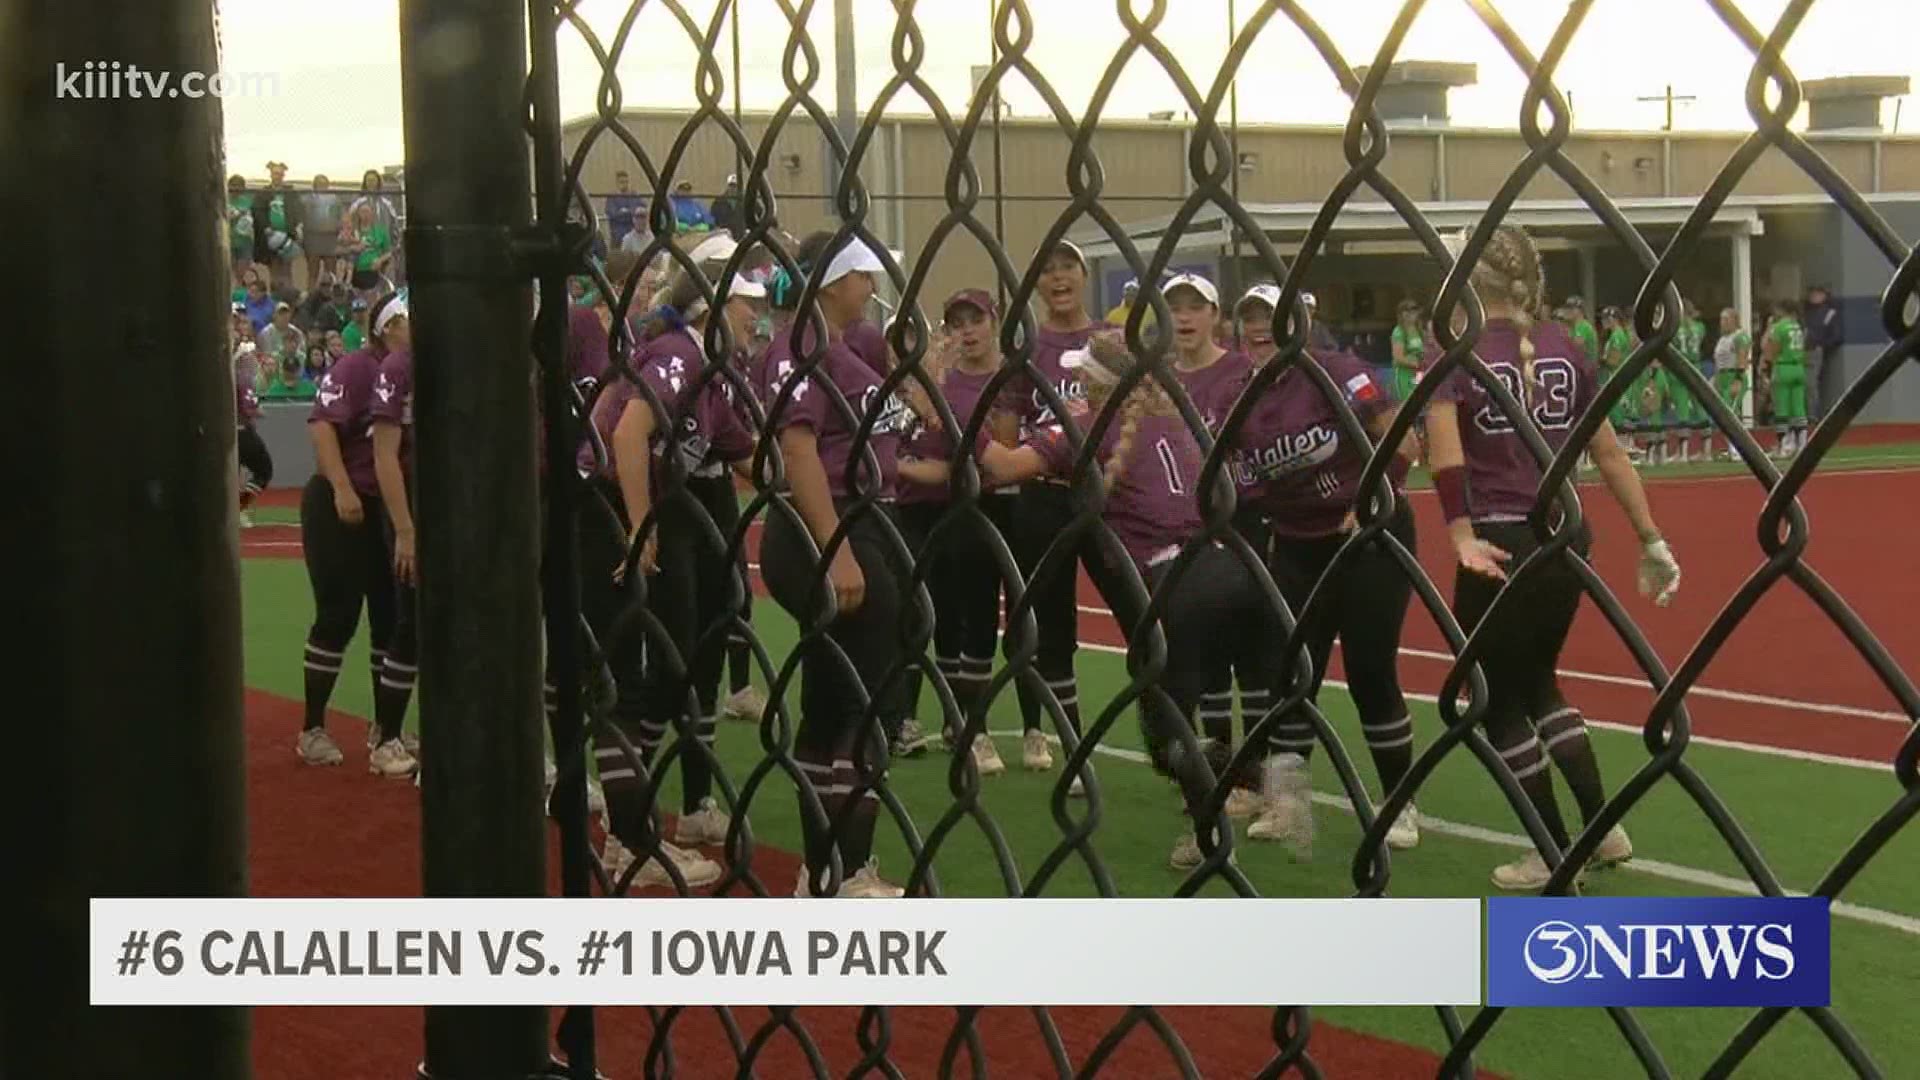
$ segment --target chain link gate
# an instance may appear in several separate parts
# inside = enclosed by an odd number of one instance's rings
[[[1686,694],[1762,596],[1784,578],[1806,594],[1839,629],[1910,718],[1920,717],[1920,690],[1839,596],[1804,560],[1810,521],[1797,496],[1865,404],[1920,347],[1909,304],[1920,284],[1920,261],[1859,193],[1788,125],[1802,97],[1781,53],[1812,5],[1798,0],[1764,33],[1725,0],[1703,0],[1755,58],[1745,93],[1755,126],[1663,252],[1654,250],[1601,189],[1563,152],[1572,126],[1554,71],[1589,14],[1590,0],[1575,0],[1542,55],[1534,56],[1489,0],[1468,3],[1530,82],[1518,116],[1527,148],[1456,260],[1436,230],[1383,171],[1391,139],[1373,103],[1423,2],[1405,2],[1362,79],[1305,9],[1288,0],[1257,4],[1209,87],[1198,86],[1156,35],[1171,5],[1114,5],[1128,36],[1077,120],[1029,57],[1034,15],[1024,0],[1001,0],[994,16],[995,61],[961,117],[952,116],[920,74],[927,50],[911,0],[895,0],[891,75],[849,142],[815,96],[821,64],[807,25],[816,0],[776,0],[789,28],[782,73],[789,93],[755,146],[725,109],[720,47],[731,5],[721,2],[704,26],[681,0],[658,0],[698,48],[697,108],[671,146],[644,146],[624,125],[616,65],[648,0],[634,0],[608,42],[571,5],[532,0],[529,105],[541,232],[570,254],[541,276],[541,295],[562,298],[568,273],[590,274],[614,306],[609,376],[584,392],[567,378],[564,303],[543,303],[534,331],[548,428],[547,605],[565,893],[624,892],[635,874],[611,881],[592,855],[583,790],[590,731],[609,730],[610,653],[637,640],[680,687],[736,633],[751,641],[754,667],[770,688],[758,763],[734,777],[683,714],[651,763],[620,737],[653,819],[650,850],[687,893],[686,882],[662,852],[656,793],[676,761],[695,754],[708,763],[733,822],[716,891],[777,895],[785,886],[756,874],[752,807],[776,773],[808,793],[814,788],[796,760],[786,691],[798,675],[799,649],[774,656],[742,617],[702,628],[691,653],[682,653],[638,582],[612,633],[597,641],[581,615],[574,547],[584,529],[623,529],[617,511],[563,464],[583,445],[601,462],[607,451],[583,419],[616,378],[631,378],[657,416],[664,404],[628,367],[628,314],[646,309],[639,272],[615,282],[588,259],[588,235],[568,214],[594,215],[579,178],[589,147],[604,137],[620,142],[646,177],[654,237],[642,262],[662,254],[697,277],[713,310],[758,244],[804,288],[795,336],[818,294],[783,234],[769,173],[777,140],[788,125],[817,128],[838,165],[836,245],[855,239],[886,252],[867,224],[870,201],[859,171],[890,102],[917,94],[951,144],[943,216],[908,267],[881,255],[899,299],[891,343],[901,359],[864,409],[832,390],[830,407],[858,431],[854,452],[869,471],[879,400],[910,382],[927,393],[960,446],[972,445],[988,410],[957,417],[923,367],[931,335],[918,295],[940,246],[957,231],[981,242],[1010,301],[1000,343],[1007,362],[981,400],[1031,369],[1039,259],[1023,267],[978,216],[983,188],[971,155],[1001,81],[1017,74],[1039,92],[1072,147],[1062,182],[1072,200],[1035,248],[1045,253],[1084,219],[1104,229],[1141,283],[1160,281],[1186,224],[1208,205],[1227,214],[1282,290],[1273,328],[1280,350],[1235,405],[1216,444],[1165,363],[1172,335],[1145,342],[1136,322],[1126,341],[1137,362],[1084,432],[1046,388],[1076,450],[1076,519],[1035,573],[1074,573],[1079,537],[1104,533],[1092,453],[1132,387],[1151,377],[1163,386],[1207,453],[1199,502],[1204,525],[1151,596],[1136,574],[1128,582],[1150,628],[1198,548],[1218,541],[1250,568],[1287,628],[1291,691],[1270,705],[1232,764],[1240,767],[1283,711],[1302,705],[1366,832],[1350,863],[1354,896],[1384,896],[1390,884],[1386,826],[1461,744],[1479,760],[1555,871],[1546,893],[1564,894],[1605,833],[1664,779],[1681,786],[1764,896],[1784,890],[1732,813],[1689,762]],[[1510,575],[1521,584],[1556,562],[1568,564],[1659,696],[1643,725],[1647,760],[1563,854],[1478,725],[1485,703],[1478,635],[1463,635],[1441,590],[1385,526],[1398,501],[1385,467],[1447,371],[1464,366],[1514,421],[1521,406],[1472,352],[1485,320],[1466,275],[1527,182],[1549,171],[1574,190],[1645,274],[1632,314],[1641,344],[1554,456],[1532,423],[1514,423],[1545,471],[1530,520],[1543,545]],[[1232,527],[1233,495],[1222,491],[1223,448],[1263,392],[1288,370],[1305,371],[1337,412],[1346,438],[1368,436],[1331,377],[1309,362],[1302,290],[1341,209],[1364,185],[1392,207],[1446,278],[1431,313],[1444,356],[1416,389],[1365,470],[1357,528],[1323,580],[1377,539],[1388,547],[1456,656],[1438,698],[1445,728],[1380,806],[1373,806],[1338,735],[1308,699],[1307,656],[1297,625],[1326,601],[1321,592],[1291,613],[1262,563]],[[1826,192],[1895,269],[1879,314],[1891,342],[1830,410],[1800,456],[1782,473],[1673,344],[1682,306],[1673,275],[1743,176],[1769,147],[1782,151]],[[1769,496],[1757,524],[1765,559],[1670,673],[1604,581],[1570,547],[1585,518],[1572,477],[1581,448],[1639,373],[1657,362],[1687,386]],[[1159,633],[1129,656],[1130,684],[1077,734],[1035,670],[1032,602],[1004,537],[991,539],[1008,591],[1006,658],[980,708],[963,715],[945,676],[924,665],[946,721],[980,739],[987,707],[1018,677],[1043,699],[1070,757],[1050,800],[1059,842],[1023,876],[980,794],[980,777],[963,751],[947,775],[952,805],[933,822],[914,822],[881,771],[862,763],[855,798],[871,787],[911,852],[910,895],[941,895],[937,858],[953,831],[971,822],[990,843],[1007,895],[1040,896],[1069,861],[1082,861],[1103,896],[1119,893],[1096,845],[1105,810],[1095,776],[1081,814],[1065,790],[1119,718],[1151,693],[1167,656]],[[1235,160],[1219,115],[1240,65],[1262,33],[1289,24],[1308,38],[1353,104],[1343,138],[1348,170],[1332,188],[1295,258],[1284,260],[1230,193]],[[1140,250],[1101,202],[1106,167],[1091,147],[1119,71],[1140,52],[1164,69],[1196,120],[1189,162],[1192,189],[1154,250]],[[714,281],[673,245],[670,194],[692,134],[709,123],[720,128],[746,163],[741,247]],[[1920,809],[1920,727],[1913,728],[1890,765],[1899,792],[1821,879],[1815,894],[1837,897]],[[894,554],[914,568],[901,631],[911,648],[888,671],[891,682],[925,653],[932,626],[925,567],[867,490],[852,500],[817,566],[817,587],[826,588],[826,561],[863,516],[881,523]],[[756,522],[800,518],[782,494],[785,467],[777,440],[762,437],[752,462],[754,494],[729,526],[694,506],[702,545],[737,560]],[[1153,1008],[1129,1009],[1084,1061],[1070,1062],[1051,1013],[1031,1010],[1059,1075],[1096,1075],[1126,1037],[1144,1027],[1182,1076],[1199,1073],[1175,1026]],[[559,123],[557,34],[577,33],[602,67],[597,118],[567,161]],[[764,1024],[746,1030],[729,1009],[717,1009],[739,1075],[749,1075],[773,1038],[794,1038],[819,1077],[831,1071],[801,1016],[774,1006]],[[719,379],[750,409],[760,432],[791,403],[791,391],[761,405],[726,358],[735,344],[716,318],[691,393]],[[1280,1006],[1271,1019],[1272,1057],[1260,1075],[1317,1075],[1309,1009]],[[1468,1024],[1443,1007],[1435,1015],[1450,1047],[1439,1073],[1465,1077],[1503,1010],[1485,1008]],[[940,1074],[989,1075],[976,1009],[957,1009],[943,1047]],[[860,1012],[856,1074],[897,1076],[888,1006]],[[951,504],[936,530],[986,527],[978,466],[959,453]],[[558,1040],[576,1076],[592,1076],[597,1062],[593,1009],[576,1006],[563,1017]],[[1805,1011],[1857,1076],[1884,1075],[1841,1016],[1826,1008]],[[1757,1051],[1787,1010],[1757,1010],[1707,1071],[1724,1077]],[[1255,895],[1224,844],[1205,839],[1203,861],[1177,888],[1186,897],[1217,877],[1241,895]],[[653,1008],[646,1075],[676,1075],[675,1008]],[[1672,1074],[1630,1009],[1608,1011],[1647,1076]],[[632,571],[664,505],[685,495],[685,469],[671,468],[626,562]],[[1171,325],[1161,290],[1142,285],[1158,325]],[[826,349],[798,355],[797,381],[818,369]],[[824,621],[801,627],[803,645],[825,642]],[[864,728],[879,731],[878,694],[864,704]],[[744,571],[732,584],[734,609],[746,600]],[[679,434],[669,424],[667,461],[678,461]],[[1217,817],[1228,793],[1221,783],[1207,807]],[[809,794],[806,813],[825,815],[821,798]]]

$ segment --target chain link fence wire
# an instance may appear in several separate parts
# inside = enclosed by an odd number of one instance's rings
[[[1173,4],[1114,4],[1126,36],[1080,116],[1069,110],[1031,55],[1036,4],[1000,0],[993,12],[994,59],[962,116],[951,113],[922,75],[928,52],[912,0],[894,0],[890,74],[849,141],[819,98],[822,61],[808,28],[816,0],[776,0],[788,29],[781,75],[788,93],[754,144],[728,110],[722,44],[732,3],[703,16],[677,0],[634,0],[607,37],[572,5],[533,0],[529,124],[539,181],[538,229],[560,255],[541,277],[541,296],[562,298],[567,274],[590,275],[613,307],[605,377],[573,381],[563,301],[542,304],[533,345],[546,375],[550,454],[608,460],[589,418],[601,395],[628,379],[659,422],[714,383],[725,385],[760,434],[772,431],[804,381],[856,435],[839,528],[815,550],[815,599],[830,597],[827,564],[865,522],[905,568],[899,651],[874,694],[864,690],[852,803],[871,790],[913,859],[903,882],[911,895],[942,896],[938,857],[959,829],[974,828],[989,846],[1006,896],[1040,896],[1075,861],[1103,896],[1120,894],[1097,841],[1110,809],[1090,762],[1123,715],[1165,696],[1164,604],[1203,547],[1223,544],[1251,574],[1288,635],[1277,665],[1289,675],[1226,769],[1244,770],[1284,712],[1303,709],[1365,832],[1350,861],[1354,896],[1384,896],[1391,885],[1386,829],[1446,758],[1465,745],[1554,870],[1544,892],[1565,895],[1607,831],[1662,781],[1681,787],[1764,896],[1786,891],[1731,811],[1689,761],[1687,693],[1763,595],[1783,579],[1808,596],[1852,645],[1908,717],[1920,717],[1920,690],[1805,557],[1810,522],[1798,496],[1866,403],[1920,348],[1920,328],[1907,313],[1920,285],[1920,262],[1867,201],[1788,125],[1803,98],[1782,54],[1812,3],[1795,0],[1765,33],[1726,0],[1703,0],[1754,57],[1745,92],[1754,126],[1663,251],[1657,251],[1564,151],[1572,125],[1555,69],[1590,15],[1591,0],[1572,2],[1544,51],[1535,56],[1489,0],[1467,2],[1529,82],[1517,117],[1527,149],[1457,254],[1383,170],[1392,139],[1374,104],[1423,2],[1405,2],[1360,78],[1320,24],[1291,0],[1255,3],[1209,86],[1198,83],[1159,38]],[[795,754],[797,717],[787,704],[804,649],[819,649],[861,687],[853,663],[827,633],[831,606],[800,626],[796,647],[776,655],[748,621],[744,554],[755,526],[779,519],[810,535],[789,497],[780,440],[761,434],[751,460],[752,494],[732,521],[690,495],[678,428],[662,421],[664,482],[632,534],[604,493],[554,463],[548,542],[587,545],[597,529],[626,551],[627,603],[599,633],[581,614],[579,574],[599,572],[550,551],[547,589],[566,894],[625,893],[642,861],[658,859],[680,895],[694,891],[666,850],[656,795],[681,762],[706,766],[731,820],[714,894],[780,895],[786,884],[756,868],[755,805],[791,784],[817,826],[845,831]],[[1456,624],[1445,593],[1387,527],[1400,501],[1386,469],[1438,386],[1456,368],[1483,385],[1544,471],[1529,520],[1541,546],[1512,571],[1482,628],[1536,575],[1569,566],[1658,696],[1642,727],[1648,757],[1563,853],[1480,727],[1487,691],[1477,664],[1485,643]],[[1311,663],[1300,627],[1329,603],[1320,588],[1295,612],[1236,528],[1225,452],[1263,394],[1289,371],[1302,371],[1336,411],[1344,437],[1372,447],[1352,533],[1321,580],[1331,580],[1369,544],[1388,551],[1455,656],[1438,697],[1444,728],[1376,807],[1339,735],[1310,700]],[[1674,275],[1747,171],[1770,148],[1784,153],[1821,187],[1895,268],[1879,313],[1890,342],[1819,423],[1804,452],[1782,471],[1673,345],[1682,310]],[[889,395],[917,387],[958,449],[973,446],[1001,389],[1032,376],[1041,254],[1087,223],[1107,234],[1142,290],[1124,338],[1136,361],[1083,428],[1045,379],[1032,379],[1074,446],[1074,520],[1027,576],[983,509],[984,482],[970,454],[955,453],[950,504],[918,551],[879,503],[874,433]],[[1616,596],[1573,545],[1586,516],[1572,477],[1582,448],[1640,373],[1656,365],[1687,386],[1768,497],[1756,524],[1765,559],[1670,672]],[[1486,321],[1467,274],[1528,182],[1545,171],[1569,186],[1645,274],[1631,315],[1641,343],[1578,421],[1558,455],[1473,350]],[[1167,393],[1206,455],[1197,501],[1203,524],[1153,591],[1128,567],[1121,587],[1140,611],[1124,688],[1079,730],[1037,670],[1032,584],[1044,575],[1073,574],[1084,543],[1112,545],[1095,451],[1132,388],[1151,378]],[[1332,378],[1310,361],[1303,290],[1343,208],[1363,186],[1389,204],[1445,279],[1429,315],[1444,353],[1376,446]],[[1231,193],[1236,160],[1219,114],[1253,45],[1290,27],[1307,38],[1352,102],[1343,140],[1347,164],[1293,258],[1283,258]],[[1186,224],[1208,206],[1226,214],[1280,290],[1273,329],[1279,352],[1254,378],[1214,435],[1168,366],[1172,335],[1142,333],[1145,318],[1172,325],[1160,282]],[[819,373],[827,353],[816,279],[801,266],[769,181],[777,141],[789,127],[817,130],[837,164],[835,249],[858,240],[879,253],[898,301],[888,341],[899,359],[875,396],[852,402]],[[630,316],[647,311],[643,266],[662,257],[691,274],[712,311],[760,248],[801,287],[793,378],[765,402],[729,358],[747,345],[712,318],[680,403],[669,403],[634,372]],[[1152,250],[1139,248],[1102,200],[1108,168],[1091,147],[1121,70],[1134,62],[1160,66],[1194,117],[1190,192]],[[1071,201],[1032,246],[1002,247],[983,211],[976,148],[1001,83],[1018,77],[1042,98],[1070,148],[1061,183]],[[985,735],[986,712],[1016,679],[1041,701],[1067,756],[1048,803],[1058,842],[1024,873],[982,795],[969,744]],[[968,416],[954,412],[927,366],[933,337],[920,294],[943,245],[963,233],[985,248],[1008,303],[1000,343],[1005,362]],[[929,545],[961,532],[984,535],[1007,593],[1004,657],[977,706],[966,710],[930,654]],[[861,167],[889,106],[926,107],[949,143],[943,214],[904,266],[870,229]],[[946,776],[951,803],[934,820],[916,821],[889,786],[881,724],[883,701],[917,666],[961,745]],[[696,107],[671,145],[644,145],[625,127],[617,63],[645,45],[634,28],[646,7],[663,8],[700,53],[691,81]],[[741,245],[715,276],[675,243],[671,194],[696,131],[721,130],[744,162]],[[725,617],[678,641],[656,609],[641,560],[667,511],[690,523],[708,555],[744,567],[729,580]],[[579,179],[590,147],[613,139],[644,175],[653,241],[621,281],[587,257],[594,210]],[[746,640],[769,702],[758,729],[759,759],[741,775],[700,738],[692,672],[718,661],[730,638]],[[617,763],[636,775],[650,830],[623,875],[609,876],[591,851],[582,782],[596,731],[618,744]],[[617,653],[643,648],[647,666],[686,702],[651,761],[612,720]],[[1886,810],[1833,863],[1813,892],[1837,898],[1920,808],[1920,727],[1912,729],[1890,765],[1899,790]],[[1127,1009],[1082,1062],[1072,1062],[1049,1009],[1030,1010],[1057,1075],[1097,1075],[1128,1036],[1146,1031],[1182,1076],[1199,1076],[1192,1052],[1158,1009]],[[595,117],[568,160],[561,147],[556,36],[577,34],[602,70]],[[833,1071],[795,1009],[774,1007],[751,1029],[731,1009],[716,1009],[738,1074],[749,1075],[774,1039],[792,1038],[817,1077]],[[1257,892],[1235,863],[1220,782],[1200,815],[1202,859],[1173,892],[1190,896],[1217,878],[1241,896]],[[1316,1075],[1310,1009],[1280,1005],[1271,1018],[1272,1056],[1260,1076]],[[1438,1074],[1466,1077],[1504,1010],[1484,1008],[1470,1022],[1437,1008],[1448,1049]],[[889,1007],[861,1010],[854,1075],[898,1076]],[[975,1008],[954,1009],[939,1074],[989,1075]],[[1787,1010],[1761,1009],[1722,1050],[1707,1075],[1728,1076],[1762,1047]],[[1885,1075],[1839,1014],[1823,1007],[1804,1011],[1857,1076]],[[576,1076],[595,1075],[593,1009],[569,1009],[558,1036]],[[676,1076],[675,1008],[652,1008],[645,1074]],[[1630,1009],[1608,1010],[1613,1024],[1648,1077],[1672,1074]],[[854,872],[835,858],[830,889]],[[1068,797],[1075,776],[1085,780],[1085,801]]]

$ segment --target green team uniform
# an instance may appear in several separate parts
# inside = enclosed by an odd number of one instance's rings
[[[1776,422],[1804,426],[1807,416],[1804,329],[1795,318],[1780,318],[1767,332],[1777,346],[1772,372],[1773,402],[1773,415]]]
[[[1632,350],[1631,337],[1624,327],[1609,331],[1605,351],[1600,360],[1609,381],[1613,379]],[[1635,384],[1623,398],[1615,404],[1609,415],[1616,429],[1629,429],[1637,425],[1640,413],[1639,398],[1640,385],[1637,379]]]
[[[1572,336],[1584,349],[1588,358],[1598,363],[1600,359],[1599,339],[1594,325],[1584,317],[1574,323],[1571,332]]]
[[[1390,336],[1392,342],[1399,345],[1410,363],[1395,363],[1392,367],[1393,381],[1397,402],[1405,402],[1412,393],[1419,371],[1424,367],[1424,334],[1418,330],[1410,330],[1397,324],[1393,329]]]
[[[1661,391],[1678,427],[1699,429],[1706,427],[1706,414],[1684,382],[1675,374],[1663,368],[1657,375]],[[1682,360],[1701,370],[1703,375],[1710,374],[1712,366],[1710,361],[1703,361],[1701,350],[1705,335],[1705,323],[1698,319],[1684,321],[1678,329],[1674,341],[1674,348]]]
[[[1742,351],[1751,352],[1751,335],[1742,328],[1722,337],[1721,342],[1725,346],[1724,350],[1716,346],[1714,381],[1715,388],[1724,404],[1738,415],[1747,384],[1747,369],[1736,366],[1736,359]]]

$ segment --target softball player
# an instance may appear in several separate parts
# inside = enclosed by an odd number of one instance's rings
[[[1556,845],[1569,845],[1546,763],[1550,757],[1571,786],[1584,820],[1590,822],[1605,804],[1605,792],[1584,719],[1561,693],[1555,667],[1581,600],[1582,582],[1563,561],[1531,574],[1503,603],[1493,622],[1480,626],[1506,581],[1507,566],[1524,560],[1539,543],[1526,520],[1542,474],[1509,418],[1464,368],[1450,376],[1436,397],[1428,418],[1434,480],[1458,564],[1453,607],[1461,626],[1486,643],[1478,658],[1488,685],[1486,723],[1489,738],[1521,785]],[[1488,323],[1475,349],[1482,360],[1530,414],[1549,446],[1559,451],[1579,416],[1597,397],[1599,374],[1559,326],[1534,320],[1545,291],[1544,267],[1529,235],[1514,226],[1500,226],[1472,272],[1472,285],[1484,300]],[[1638,575],[1641,594],[1664,606],[1677,590],[1681,571],[1652,517],[1640,479],[1607,423],[1603,422],[1589,447],[1603,479],[1639,535],[1642,551]],[[1495,869],[1492,881],[1503,890],[1535,890],[1545,885],[1550,869],[1539,851]],[[1590,865],[1606,867],[1632,858],[1632,846],[1624,829],[1616,825],[1602,840]],[[1584,559],[1592,539],[1583,531],[1571,550]]]

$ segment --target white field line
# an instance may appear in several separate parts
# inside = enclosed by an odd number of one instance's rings
[[[1689,694],[1750,704],[1891,722],[1905,725],[1913,723],[1912,719],[1898,712],[1748,693],[1696,685],[1689,690]],[[1651,687],[1645,681],[1632,677],[1559,668],[1556,673],[1564,678],[1638,688],[1651,691]],[[1401,655],[1427,660],[1452,662],[1453,654],[1403,646],[1398,650]],[[1111,610],[1095,605],[1079,605],[1079,611],[1083,614],[1112,618]]]
[[[1741,895],[1760,895],[1756,887],[1746,879],[1668,862],[1636,856],[1620,868],[1653,877]],[[1422,813],[1420,820],[1422,831],[1518,850],[1529,850],[1534,846],[1528,837],[1469,824],[1448,821]],[[1867,906],[1835,900],[1830,907],[1834,915],[1920,937],[1920,918]],[[1136,750],[1098,745],[1095,753],[1142,765],[1148,764],[1148,755]],[[1313,795],[1314,802],[1353,815],[1354,809],[1346,797],[1316,791]],[[1024,736],[1020,730],[1002,729],[991,732],[997,737],[1014,741]],[[1804,892],[1788,889],[1788,896],[1806,896]],[[1049,735],[1049,740],[1057,744],[1057,738]]]

